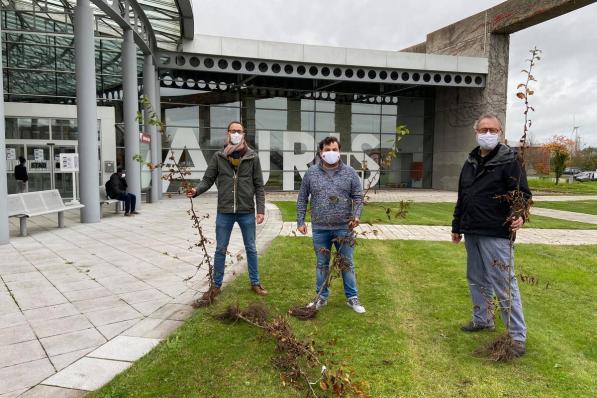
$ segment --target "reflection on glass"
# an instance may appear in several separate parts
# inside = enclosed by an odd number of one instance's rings
[[[79,136],[77,126],[77,119],[52,119],[52,140],[78,140]]]

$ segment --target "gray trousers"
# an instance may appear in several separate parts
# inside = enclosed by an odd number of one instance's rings
[[[24,181],[18,180],[16,181],[17,189],[17,193],[27,193],[28,191],[28,181]]]
[[[526,326],[523,313],[520,293],[514,271],[514,254],[508,239],[466,234],[465,239],[465,245],[467,252],[467,278],[473,304],[473,320],[474,324],[490,326],[494,324],[492,299],[495,293],[501,310],[502,319],[512,338],[517,341],[526,341]]]

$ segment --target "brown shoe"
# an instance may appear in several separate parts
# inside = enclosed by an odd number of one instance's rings
[[[215,297],[219,295],[221,293],[221,289],[219,288],[214,287],[206,292],[198,299],[193,302],[192,305],[193,308],[198,308],[205,307],[211,305],[214,301]]]
[[[264,296],[268,294],[267,290],[266,290],[259,284],[255,285],[252,285],[251,288],[257,295]]]

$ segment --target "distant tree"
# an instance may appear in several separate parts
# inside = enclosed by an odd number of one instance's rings
[[[549,154],[551,167],[555,174],[556,180],[556,186],[559,182],[559,179],[563,173],[568,162],[571,156],[572,149],[574,148],[575,142],[572,140],[564,136],[559,136],[555,135],[547,143],[543,145],[543,150]]]
[[[571,162],[572,165],[587,170],[597,170],[597,147],[593,147],[589,146],[579,151],[572,157]]]

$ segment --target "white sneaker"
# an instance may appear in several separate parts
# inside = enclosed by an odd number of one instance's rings
[[[349,306],[356,312],[360,314],[364,313],[366,312],[365,307],[361,305],[357,296],[355,296],[350,298],[346,302],[348,306]]]
[[[321,298],[316,298],[305,307],[310,308],[316,307],[315,308],[316,310],[320,310],[319,309],[327,304],[327,300],[325,300]]]

